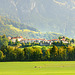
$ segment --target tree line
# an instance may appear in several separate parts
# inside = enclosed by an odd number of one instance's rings
[[[43,48],[33,47],[25,47],[24,49],[16,48],[18,47],[13,48],[15,47],[5,46],[3,45],[0,50],[0,61],[74,61],[75,59],[75,47],[69,46],[68,47],[62,46],[59,48],[58,47],[53,45],[53,47],[48,49],[47,50],[45,46],[41,47]]]

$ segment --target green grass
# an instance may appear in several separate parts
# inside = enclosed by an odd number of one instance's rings
[[[75,46],[75,42],[74,44],[71,44],[71,46]]]
[[[36,45],[34,46],[27,47],[29,48],[33,47],[40,48],[40,49],[44,46]],[[52,48],[54,46],[46,46],[46,50]],[[18,47],[21,48],[23,51],[24,47],[23,47]],[[13,46],[12,45],[12,47],[13,47]]]
[[[38,62],[0,62],[0,75],[75,75],[75,61],[62,61],[58,62],[58,61],[53,62],[53,61],[48,62],[46,61],[47,62],[44,61],[40,62],[42,61]],[[36,65],[36,69],[35,67]]]

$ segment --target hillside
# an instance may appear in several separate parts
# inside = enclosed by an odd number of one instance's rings
[[[10,37],[19,36],[23,36],[23,37],[28,39],[29,38],[43,38],[48,39],[59,38],[57,37],[61,36],[61,34],[53,33],[42,33],[38,30],[37,29],[27,25],[19,23],[5,17],[0,16],[0,35],[6,34],[6,36],[12,36]]]
[[[75,38],[75,34],[74,36],[75,30],[75,1],[73,0],[0,0],[0,14],[1,16],[5,16],[16,21],[23,23],[25,23],[25,25],[29,25],[36,28],[41,31],[44,32],[53,32],[62,33],[62,34],[67,36],[70,37]]]

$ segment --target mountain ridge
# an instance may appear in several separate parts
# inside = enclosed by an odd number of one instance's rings
[[[19,23],[5,17],[0,16],[0,35],[6,34],[4,35],[14,37],[19,36],[23,36],[23,37],[28,39],[35,38],[42,38],[49,39],[58,38],[58,37],[63,35],[56,33],[43,33],[38,30],[37,29],[24,24]]]
[[[0,15],[2,16],[6,16],[6,17],[22,23],[29,25],[35,28],[36,28],[42,32],[53,32],[62,33],[62,34],[67,36],[70,37],[75,38],[74,32],[75,34],[75,28],[74,30],[75,26],[75,1],[73,0],[65,0],[67,1],[63,0],[64,1],[58,0],[39,0],[41,1],[37,0],[1,0],[0,3]]]

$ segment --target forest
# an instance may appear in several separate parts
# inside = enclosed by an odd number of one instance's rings
[[[13,48],[15,47],[6,46],[2,46],[0,50],[0,61],[74,61],[75,59],[75,47],[70,46],[66,47],[62,46],[59,48],[57,46],[53,46],[53,47],[46,50],[46,47],[42,47],[41,49],[36,47],[25,47],[24,49],[16,48],[17,47]]]

